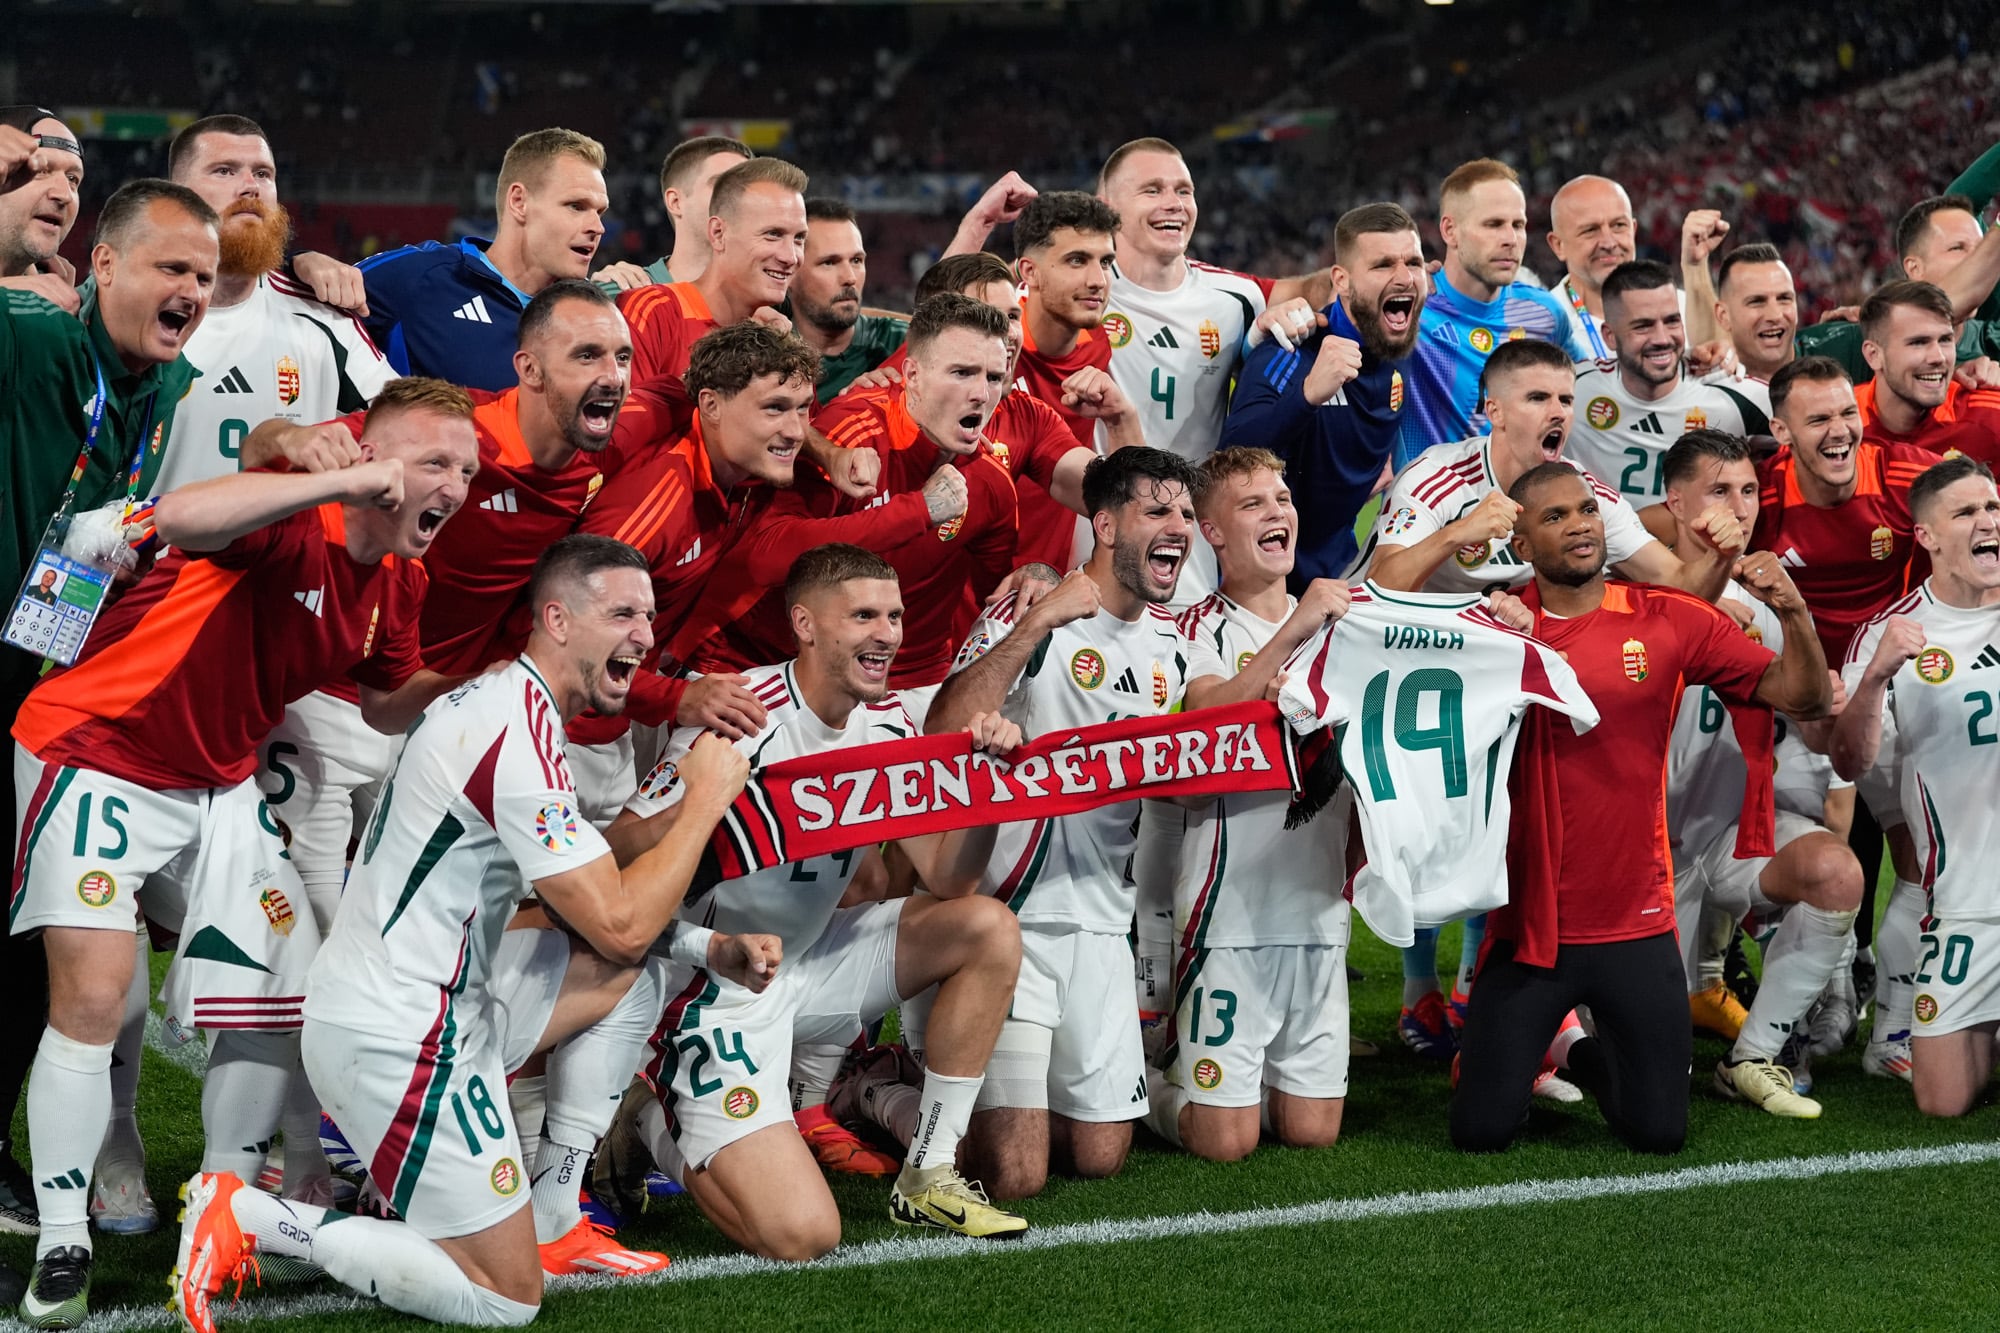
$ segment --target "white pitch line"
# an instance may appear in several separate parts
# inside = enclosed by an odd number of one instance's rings
[[[1018,1242],[993,1243],[948,1236],[908,1236],[844,1246],[810,1265],[789,1264],[743,1255],[706,1256],[679,1260],[662,1273],[640,1277],[577,1277],[553,1279],[548,1286],[560,1292],[841,1269],[951,1258],[1002,1258],[1031,1251],[1183,1237],[1207,1237],[1264,1229],[1677,1192],[1712,1187],[2000,1161],[2000,1142],[1982,1142],[1729,1163],[1638,1174],[1531,1180],[1461,1189],[1402,1193],[1219,1213],[1210,1212],[1060,1225],[1034,1229]],[[220,1320],[317,1318],[371,1307],[373,1303],[351,1294],[326,1294],[249,1300]],[[86,1333],[123,1333],[175,1327],[175,1316],[164,1308],[115,1309],[93,1316],[82,1326]]]

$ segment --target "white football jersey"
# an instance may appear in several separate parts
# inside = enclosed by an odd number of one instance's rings
[[[1569,345],[1587,348],[1593,357],[1608,360],[1613,358],[1608,336],[1604,331],[1602,320],[1591,313],[1574,286],[1572,279],[1567,274],[1550,290],[1563,304],[1574,339]],[[1685,290],[1677,289],[1678,301],[1683,317],[1686,313],[1687,297]]]
[[[242,442],[257,424],[275,417],[298,423],[319,423],[363,407],[396,373],[352,317],[312,299],[309,291],[281,272],[262,276],[248,298],[237,305],[209,310],[183,352],[196,370],[196,379],[176,410],[156,487],[160,495],[187,483],[238,471]]]
[[[1368,859],[1353,881],[1352,903],[1379,937],[1392,945],[1409,946],[1415,928],[1438,925],[1497,907],[1508,901],[1505,862],[1510,810],[1508,774],[1521,720],[1530,704],[1541,704],[1571,717],[1580,733],[1597,724],[1599,713],[1559,653],[1493,619],[1478,596],[1388,593],[1367,582],[1355,589],[1349,613],[1303,645],[1288,663],[1278,705],[1301,735],[1332,726],[1340,765],[1354,791]]]
[[[860,848],[771,867],[722,883],[683,904],[679,918],[729,934],[756,932],[781,936],[786,958],[799,958],[823,933],[866,848]],[[768,720],[760,731],[733,742],[755,770],[785,760],[828,751],[908,738],[921,733],[893,691],[882,702],[855,707],[842,727],[830,727],[802,700],[792,662],[749,670],[744,684],[765,706]],[[678,803],[685,793],[677,769],[704,729],[685,726],[671,732],[657,761],[625,808],[644,817]]]
[[[564,757],[564,729],[552,692],[525,656],[499,671],[475,678],[431,704],[411,730],[362,838],[332,929],[315,959],[304,1010],[307,1019],[358,1031],[402,1034],[414,1015],[439,1015],[441,1004],[460,1026],[467,1021],[463,1006],[490,1004],[484,988],[500,937],[535,880],[577,869],[611,853],[603,838],[584,817]]]
[[[1739,367],[1734,369],[1713,371],[1702,379],[1704,383],[1728,390],[1740,399],[1739,408],[1744,418],[1746,433],[1752,435],[1766,435],[1770,433],[1771,404],[1769,382],[1749,374]]]
[[[1212,648],[1192,638],[1164,608],[1149,605],[1135,621],[1126,622],[1105,611],[1057,628],[1037,650],[1009,691],[1001,711],[1031,738],[1114,720],[1166,715],[1180,706],[1189,680],[1230,675]],[[1007,902],[1024,922],[1066,925],[1094,932],[1124,934],[1132,928],[1136,892],[1125,871],[1136,844],[1137,801],[1054,818],[1003,824],[980,889]],[[975,622],[952,670],[960,671],[1003,639],[1014,629],[1015,599],[1009,595]]]
[[[1184,281],[1172,292],[1158,292],[1139,286],[1114,268],[1104,329],[1112,349],[1110,372],[1140,415],[1146,443],[1198,464],[1217,447],[1226,415],[1230,389],[1250,327],[1267,306],[1267,286],[1253,277],[1189,260]]]
[[[1491,463],[1491,438],[1479,437],[1427,449],[1396,476],[1378,517],[1367,555],[1371,560],[1375,545],[1412,546],[1446,527],[1472,509],[1488,494],[1499,489]],[[1507,538],[1460,548],[1433,573],[1424,588],[1431,593],[1467,593],[1522,586],[1532,580],[1532,569],[1515,555]],[[1579,468],[1598,496],[1605,529],[1608,560],[1614,565],[1632,556],[1653,540],[1631,505],[1587,470]]]
[[[1347,938],[1346,913],[1342,910],[1346,857],[1346,817],[1330,809],[1290,832],[1284,826],[1291,795],[1288,791],[1223,795],[1201,810],[1187,811],[1174,904],[1175,937],[1188,949],[1344,943]],[[1283,622],[1267,622],[1217,592],[1183,615],[1182,622],[1197,639],[1210,643],[1231,674],[1237,673],[1280,631]],[[1288,597],[1287,615],[1297,604]]]
[[[1893,717],[1900,777],[1900,803],[1915,842],[1931,915],[1948,919],[2000,920],[2000,820],[1994,817],[1993,791],[2000,786],[2000,605],[1973,610],[1950,607],[1937,600],[1929,580],[1868,624],[1856,639],[1843,672],[1848,691],[1855,691],[1893,615],[1913,619],[1925,629],[1925,648],[1891,678],[1884,710]]]
[[[1578,369],[1575,390],[1575,416],[1564,454],[1579,467],[1611,483],[1620,494],[1635,505],[1657,503],[1664,499],[1663,454],[1687,432],[1704,427],[1742,436],[1746,427],[1741,402],[1722,386],[1682,376],[1674,389],[1662,398],[1648,401],[1638,399],[1627,390],[1614,364],[1602,362]]]
[[[1670,740],[1667,775],[1667,824],[1673,847],[1697,853],[1719,841],[1735,841],[1747,778],[1745,761],[1724,701],[1708,686],[1693,686],[1684,692]],[[1829,759],[1806,748],[1793,725],[1778,717],[1775,786],[1778,807],[1823,824],[1828,790],[1847,785],[1834,777]],[[1732,582],[1723,594],[1750,608],[1753,623],[1744,632],[1773,652],[1783,652],[1783,625],[1774,612]]]

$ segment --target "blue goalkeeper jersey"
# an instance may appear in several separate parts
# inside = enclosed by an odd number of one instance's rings
[[[1431,446],[1489,433],[1490,426],[1480,408],[1479,381],[1487,357],[1502,341],[1532,337],[1562,346],[1574,361],[1588,361],[1593,354],[1577,335],[1560,300],[1542,288],[1519,282],[1501,288],[1492,302],[1478,302],[1454,289],[1441,271],[1432,276],[1433,288],[1422,309],[1419,338],[1409,364],[1410,409],[1405,413],[1395,461],[1399,469]]]
[[[431,241],[374,255],[360,262],[369,309],[363,325],[399,374],[434,376],[459,385],[498,392],[516,387],[517,377],[513,364],[520,316],[531,298],[502,275],[485,254],[491,242],[477,237],[453,243]]]

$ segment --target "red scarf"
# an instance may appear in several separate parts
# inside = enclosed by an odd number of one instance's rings
[[[883,841],[996,823],[1056,817],[1137,799],[1296,789],[1297,767],[1290,733],[1274,703],[1259,701],[1162,716],[1122,720],[1047,734],[1021,747],[1002,764],[971,752],[964,731],[822,752],[780,762],[756,771],[712,837],[722,879]]]

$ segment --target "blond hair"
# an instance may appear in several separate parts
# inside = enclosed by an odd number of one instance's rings
[[[1479,185],[1494,181],[1502,181],[1519,186],[1519,173],[1507,163],[1491,158],[1480,158],[1462,164],[1446,176],[1440,187],[1439,204],[1441,213],[1450,213],[1455,202]]]
[[[1196,469],[1197,485],[1195,489],[1196,509],[1203,508],[1210,496],[1218,493],[1223,483],[1232,478],[1249,477],[1266,470],[1274,472],[1282,479],[1286,468],[1283,459],[1267,449],[1246,446],[1217,450],[1204,459]]]
[[[530,192],[539,188],[551,166],[561,157],[575,157],[601,172],[607,164],[606,151],[601,143],[579,132],[561,128],[547,128],[522,135],[513,142],[502,159],[496,191],[496,212],[505,215],[508,191],[517,182]]]
[[[450,418],[471,421],[474,413],[474,403],[469,393],[462,387],[441,379],[421,376],[407,376],[390,380],[369,403],[367,421],[363,433],[385,414],[422,410]]]

